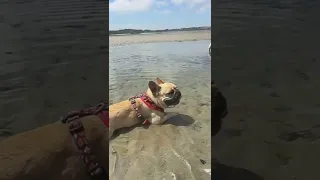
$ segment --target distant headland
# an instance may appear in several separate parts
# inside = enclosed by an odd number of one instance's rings
[[[146,30],[138,29],[127,29],[113,30],[109,30],[109,35],[122,34],[134,34],[149,33],[166,32],[183,31],[192,31],[207,30],[211,30],[211,27],[207,26],[202,26],[204,27],[190,27],[186,28],[168,29],[156,30],[152,30],[144,29]]]

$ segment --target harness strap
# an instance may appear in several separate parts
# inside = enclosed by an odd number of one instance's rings
[[[140,113],[136,104],[136,99],[139,98],[143,101],[143,103],[147,105],[149,108],[162,112],[164,112],[164,109],[156,105],[151,99],[151,98],[146,95],[146,93],[142,93],[136,96],[130,97],[129,100],[131,102],[132,106],[136,113],[137,118],[145,125],[151,123],[144,117],[143,117],[141,113]]]
[[[150,108],[154,110],[161,111],[159,112],[164,112],[164,109],[156,105],[152,100],[152,99],[145,94],[143,94],[141,98],[140,96],[140,98],[144,103],[145,104]]]
[[[96,158],[93,154],[90,147],[88,145],[88,141],[85,135],[84,127],[80,119],[82,117],[90,115],[97,115],[103,113],[104,111],[108,111],[108,107],[106,103],[101,103],[96,106],[78,111],[74,111],[70,113],[66,116],[61,119],[61,122],[69,125],[69,131],[77,147],[81,154],[81,158],[85,164],[87,168],[88,173],[91,178],[95,180],[104,180],[108,178],[108,176],[105,170],[98,162]]]
[[[130,97],[129,100],[131,102],[132,106],[136,113],[136,115],[140,122],[141,120],[142,124],[147,125],[145,124],[149,124],[149,121],[145,118],[143,117],[141,113],[140,113],[136,104],[136,100],[134,99],[139,98],[143,95],[141,94],[137,96]]]

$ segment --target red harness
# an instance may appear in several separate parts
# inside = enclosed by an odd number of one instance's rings
[[[150,123],[149,122],[146,118],[145,119],[139,111],[137,106],[136,105],[136,98],[140,98],[142,102],[150,108],[157,111],[164,112],[164,109],[156,105],[152,100],[146,93],[142,93],[142,94],[129,98],[130,103],[131,101],[132,106],[136,113],[137,118],[141,121],[143,122],[141,123],[145,125]]]
[[[134,110],[136,111],[136,115],[139,120],[141,120],[143,125],[149,124],[149,121],[145,118],[142,115],[139,111],[136,105],[136,101],[135,100],[136,98],[140,98],[142,102],[150,108],[157,111],[164,112],[164,109],[156,105],[149,96],[146,95],[146,93],[143,93],[137,96],[134,96],[130,98],[129,99],[132,105]],[[104,110],[97,114],[99,118],[103,121],[104,125],[109,128],[109,112],[106,110]]]
[[[144,93],[144,95],[143,93],[141,97],[140,95],[140,98],[142,101],[143,102],[150,108],[157,111],[164,112],[164,109],[158,106],[153,102],[151,98]]]
[[[100,164],[98,160],[93,153],[90,147],[89,148],[88,140],[85,136],[85,132],[84,127],[80,119],[82,117],[90,115],[97,115],[101,118],[100,114],[101,116],[102,114],[102,119],[104,123],[108,128],[109,126],[108,107],[107,103],[101,103],[96,106],[78,111],[74,111],[69,113],[64,117],[61,118],[62,123],[68,124],[69,130],[69,132],[73,138],[74,141],[81,155],[82,160],[83,160],[89,174],[92,178],[93,179],[106,179],[109,177],[108,176],[105,169]]]
[[[103,122],[105,126],[109,128],[109,111],[105,110],[106,111],[102,111],[98,114],[97,115],[102,121]]]

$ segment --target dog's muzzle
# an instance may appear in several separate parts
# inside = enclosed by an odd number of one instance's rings
[[[182,96],[180,91],[177,89],[175,89],[173,95],[170,97],[166,97],[163,101],[168,107],[172,107],[180,103],[180,100]]]

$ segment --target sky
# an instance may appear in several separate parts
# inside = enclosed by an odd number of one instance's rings
[[[203,26],[211,26],[211,0],[109,0],[109,30],[115,30],[128,28],[131,29],[168,29],[188,27]]]

